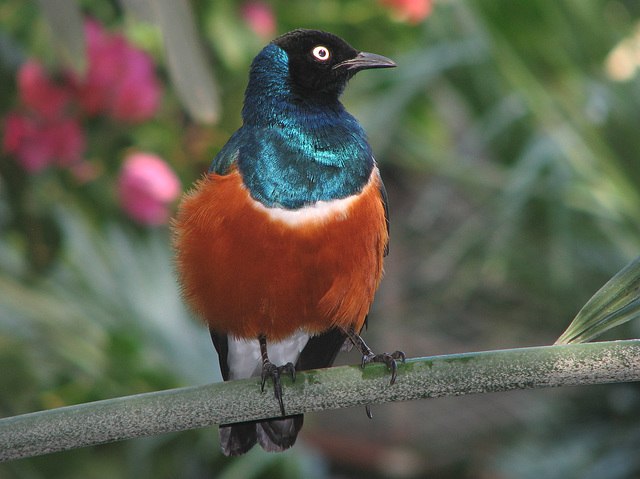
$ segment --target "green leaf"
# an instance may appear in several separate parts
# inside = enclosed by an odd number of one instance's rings
[[[610,329],[640,316],[640,256],[628,264],[602,287],[583,307],[566,330],[555,343],[557,344],[566,344],[586,342],[602,334]]]
[[[39,0],[39,4],[43,14],[50,27],[54,38],[54,44],[61,59],[68,65],[72,66],[76,72],[82,73],[85,69],[85,43],[82,13],[80,8],[75,1],[65,0]]]
[[[153,3],[156,19],[162,30],[169,73],[178,96],[195,120],[207,124],[212,124],[217,122],[219,115],[219,103],[217,83],[205,52],[199,40],[196,23],[188,2],[166,2],[154,0]]]

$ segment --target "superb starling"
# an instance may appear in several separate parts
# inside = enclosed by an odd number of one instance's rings
[[[234,456],[247,452],[257,441],[266,451],[282,451],[292,446],[303,423],[303,415],[285,416],[280,377],[284,372],[295,377],[295,371],[329,367],[345,342],[354,344],[363,354],[363,363],[384,362],[392,369],[392,384],[396,376],[396,360],[404,360],[403,352],[373,354],[359,335],[364,325],[383,271],[383,259],[389,248],[387,196],[366,135],[356,119],[347,112],[339,99],[349,79],[363,69],[396,67],[392,61],[379,55],[357,51],[337,35],[321,31],[300,29],[281,35],[264,48],[252,62],[242,112],[243,125],[230,139],[214,159],[207,175],[183,198],[174,227],[177,268],[184,298],[190,309],[207,323],[218,354],[223,380],[261,376],[263,390],[266,380],[271,378],[283,417],[219,426],[220,440],[224,454]]]

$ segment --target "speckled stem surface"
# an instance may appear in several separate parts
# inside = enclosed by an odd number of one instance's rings
[[[618,341],[492,351],[423,358],[408,359],[404,365],[399,365],[396,384],[389,386],[389,373],[384,364],[368,364],[364,370],[357,366],[346,366],[298,373],[295,385],[288,376],[283,378],[284,402],[287,414],[351,407],[396,401],[535,388],[640,381],[640,340]],[[269,387],[261,394],[258,378],[162,391],[95,402],[0,419],[0,462],[127,439],[213,425],[279,416],[279,407]]]

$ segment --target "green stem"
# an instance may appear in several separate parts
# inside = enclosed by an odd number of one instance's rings
[[[482,352],[406,360],[406,365],[399,365],[396,385],[389,386],[389,373],[383,364],[369,364],[363,371],[358,365],[300,372],[294,385],[289,378],[283,378],[285,411],[290,414],[427,398],[534,388],[640,381],[640,340],[564,345]],[[0,462],[132,438],[234,422],[279,416],[279,407],[270,390],[260,393],[259,378],[156,392],[84,404],[0,419]]]

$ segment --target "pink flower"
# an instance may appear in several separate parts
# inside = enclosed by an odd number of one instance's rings
[[[68,86],[64,85],[57,85],[48,77],[42,64],[35,60],[29,60],[20,67],[17,76],[17,83],[20,101],[27,107],[39,115],[50,119],[60,116],[71,100],[71,92]]]
[[[169,213],[168,205],[180,196],[181,184],[176,175],[166,162],[156,155],[145,153],[134,153],[127,157],[119,175],[118,188],[122,206],[126,213],[138,222],[149,225],[159,225],[168,221]]]
[[[3,151],[14,156],[22,167],[29,173],[37,173],[52,165],[67,167],[74,165],[81,161],[82,156],[85,146],[85,140],[81,127],[75,119],[69,118],[59,118],[55,120],[50,120],[43,118],[37,118],[13,112],[7,115],[4,122]]]
[[[243,20],[256,35],[263,39],[270,39],[276,34],[276,18],[270,6],[265,3],[258,1],[250,1],[243,4],[241,10],[241,15]]]
[[[410,24],[416,24],[420,23],[430,15],[433,9],[433,0],[379,0],[381,5],[390,7],[393,11],[394,16],[400,21]]]
[[[67,116],[67,109],[72,99],[72,92],[69,84],[57,84],[48,77],[42,64],[35,60],[28,60],[20,68],[17,74],[17,83],[20,102],[25,113],[11,112],[4,118],[4,131],[2,148],[5,153],[12,155],[25,170],[31,173],[37,173],[52,165],[68,167],[80,162],[85,146],[85,139],[79,123],[73,118]]]
[[[153,116],[159,107],[161,92],[160,84],[155,75],[153,63],[147,53],[130,45],[122,35],[111,34],[95,21],[88,20],[85,27],[87,43],[88,68],[84,78],[76,80],[80,103],[86,113],[92,116],[105,113],[118,120],[130,122],[141,122]]]

